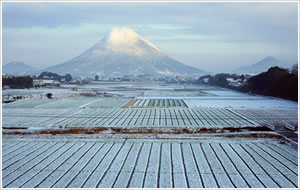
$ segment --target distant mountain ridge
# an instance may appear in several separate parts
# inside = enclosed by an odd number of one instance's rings
[[[143,38],[129,28],[121,28],[117,29],[114,29],[98,43],[78,56],[66,62],[44,69],[46,71],[54,72],[59,74],[70,73],[75,76],[82,75],[95,75],[100,72],[104,75],[118,74],[123,75],[139,75],[143,74],[154,75],[162,75],[166,76],[171,75],[189,75],[187,76],[195,75],[200,76],[205,74],[205,71],[183,64],[169,57],[163,53],[154,45],[149,41]]]
[[[269,56],[264,59],[256,63],[251,65],[243,66],[235,70],[236,73],[247,73],[256,74],[267,71],[270,67],[279,66],[277,67],[287,68],[291,68],[292,64],[290,64],[286,62],[275,58],[271,56]]]
[[[26,64],[22,62],[15,61],[6,64],[2,66],[2,72],[3,74],[16,75],[21,75],[30,74],[34,73],[36,69],[33,67]]]

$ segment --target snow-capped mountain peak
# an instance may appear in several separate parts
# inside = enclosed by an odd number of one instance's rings
[[[149,41],[145,39],[129,28],[115,28],[100,41],[92,47],[78,56],[64,63],[50,67],[44,70],[60,73],[67,71],[72,74],[77,75],[93,75],[100,72],[105,75],[109,75],[116,72],[121,74],[128,75],[150,74],[151,75],[189,75],[194,74],[199,75],[203,74],[203,71],[183,64],[169,57],[163,53],[154,45]]]
[[[134,31],[129,28],[113,28],[111,32],[109,33],[108,38],[108,43],[111,45],[119,45],[123,46],[130,45],[136,45],[137,41],[139,40],[140,36],[134,32]]]
[[[102,53],[104,49],[105,50],[109,50],[113,51],[126,53],[133,54],[138,56],[142,56],[151,52],[161,53],[160,52],[159,48],[158,48],[149,41],[145,39],[140,36],[130,28],[124,28],[126,27],[123,28],[113,28],[112,30],[102,41],[98,42],[98,44],[95,52],[93,53]],[[98,48],[101,47],[103,48]]]

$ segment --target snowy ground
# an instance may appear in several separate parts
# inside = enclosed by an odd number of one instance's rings
[[[294,188],[298,187],[298,155],[296,146],[292,146],[290,140],[261,126],[294,127],[298,126],[298,111],[296,102],[268,97],[251,95],[208,86],[180,85],[156,83],[139,84],[131,83],[101,83],[79,86],[64,86],[64,90],[55,90],[51,89],[34,94],[31,98],[2,105],[2,127],[3,131],[2,150],[2,187],[77,187],[139,187],[197,187],[251,187],[260,188],[269,187]],[[80,96],[81,92],[89,93],[93,92],[118,95],[115,97],[93,96]],[[45,99],[44,92],[51,92],[56,99]],[[45,133],[56,130],[56,133]],[[78,91],[71,91],[75,87]],[[69,129],[70,133],[63,133]],[[103,127],[107,131],[101,131]]]
[[[298,109],[296,108],[278,108],[274,109],[260,108],[234,108],[236,109],[231,109],[233,112],[241,115],[249,119],[258,123],[263,124],[269,123],[272,124],[286,123],[294,123],[297,127],[298,119]]]
[[[56,93],[76,93],[75,91],[71,91],[71,89],[52,89],[42,88],[40,89],[8,89],[2,90],[2,95],[6,96],[7,95],[16,95],[33,94],[39,94]]]
[[[219,90],[215,91],[216,90],[204,91],[205,92],[211,94],[211,96],[194,98],[185,98],[187,103],[191,107],[232,107],[237,108],[235,107],[254,108],[272,108],[276,107],[297,108],[298,106],[297,102],[282,99],[257,95],[252,95],[233,91],[224,89],[223,90]]]
[[[251,188],[294,188],[298,187],[298,161],[297,150],[293,147],[281,144],[276,140],[265,139],[255,140],[236,139],[188,140],[159,140],[151,139],[147,140],[139,139],[46,139],[3,139],[2,179],[3,187],[16,188],[20,187],[29,188],[47,188],[54,187],[59,188],[70,187],[77,188],[81,187],[90,188],[100,187],[105,188],[115,187],[156,188],[188,188],[214,187],[229,188]]]
[[[191,108],[200,107],[208,107],[231,108],[229,107],[236,108],[297,108],[298,106],[297,102],[271,97],[242,93],[226,89],[209,89],[211,90],[206,89],[198,88],[200,89],[194,88],[196,89],[190,90],[175,91],[177,90],[158,90],[148,91],[142,96],[138,96],[137,99],[158,99],[162,97],[168,99],[168,98],[173,99],[183,99],[187,105]],[[191,87],[188,88],[192,89]]]
[[[25,127],[29,129],[40,128],[41,126],[53,128],[64,127],[62,128],[79,127],[107,127],[130,128],[145,128],[149,127],[153,128],[164,127],[193,128],[214,128],[251,126],[255,126],[256,123],[250,121],[228,110],[220,108],[184,109],[186,108],[160,108],[156,109],[150,108],[121,108],[113,109],[105,108],[71,109],[47,109],[38,108],[34,109],[5,109],[3,113],[3,127],[10,127],[17,128]],[[54,114],[49,114],[51,112]]]
[[[183,103],[183,99],[138,99],[128,108],[123,107],[133,99],[123,98],[115,98],[79,97],[79,98],[22,100],[3,105],[3,122],[4,132],[22,129],[24,130],[68,128],[77,127],[84,127],[88,128],[95,127],[134,128],[158,128],[162,127],[179,128],[222,128],[227,127],[236,128],[253,126],[254,127],[268,124],[273,125],[297,125],[298,117],[296,108],[281,107],[261,108],[231,108],[209,107],[193,107],[189,101],[185,100],[187,107],[182,107]],[[168,107],[170,105],[174,106]]]
[[[264,107],[268,108],[279,107],[289,107],[297,108],[298,106],[297,102],[290,101],[277,98],[268,97],[243,93],[238,92],[226,89],[208,86],[192,85],[167,84],[159,83],[95,83],[97,84],[81,85],[64,85],[62,89],[7,89],[2,92],[4,96],[9,95],[18,95],[31,94],[32,98],[38,99],[42,97],[45,98],[45,93],[52,93],[55,98],[61,98],[75,96],[83,92],[90,93],[96,92],[101,94],[116,95],[122,97],[141,99],[157,99],[161,98],[168,99],[168,98],[175,99],[182,99],[191,107],[222,107],[220,108],[229,107],[249,107],[253,108]],[[73,91],[75,87],[78,91]]]
[[[298,106],[299,105],[295,102],[286,100],[272,98],[250,98],[246,99],[238,98],[211,98],[203,99],[189,99],[184,101],[190,106],[188,107],[219,107],[224,108],[222,107],[230,108],[228,107],[239,108],[285,108],[283,107],[290,108],[297,108]]]

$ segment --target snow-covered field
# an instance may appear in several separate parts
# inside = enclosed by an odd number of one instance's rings
[[[216,96],[227,97],[242,97],[246,96],[249,97],[249,95],[247,94],[234,91],[226,89],[221,89],[219,90],[215,90],[203,91],[205,92]]]
[[[6,96],[7,95],[16,95],[33,94],[39,94],[56,93],[76,93],[76,91],[72,91],[71,89],[49,89],[45,88],[43,89],[8,89],[2,90],[2,95]]]
[[[235,108],[230,110],[234,111],[233,112],[241,115],[246,118],[247,118],[252,121],[254,121],[260,124],[283,125],[281,124],[288,123],[292,124],[296,126],[297,126],[298,120],[298,109],[296,108],[278,108],[274,109],[260,108]]]
[[[137,99],[131,107],[165,107],[178,107],[178,108],[182,107],[186,107],[186,105],[184,101],[180,99]]]
[[[278,108],[282,107],[289,108],[297,108],[298,106],[297,102],[290,101],[281,99],[269,98],[251,98],[247,99],[237,98],[214,98],[206,99],[202,98],[204,99],[188,99],[184,101],[190,106],[188,107],[214,107],[227,108],[231,107],[236,108],[238,107],[243,108],[241,107],[248,108]]]
[[[144,109],[134,108],[124,109],[87,109],[55,125],[71,127],[73,126],[98,127],[119,127],[123,128],[142,127],[160,127],[199,128],[203,127],[208,128],[215,127],[219,128],[226,127],[230,127],[253,126],[254,124],[249,121],[234,114],[224,109],[177,109],[179,108],[171,109],[160,109],[142,108]]]
[[[182,99],[191,107],[218,107],[222,108],[229,107],[237,108],[246,107],[255,108],[262,107],[267,108],[280,107],[297,108],[298,106],[297,102],[290,101],[277,98],[248,94],[220,88],[207,86],[191,85],[168,84],[156,83],[114,83],[95,83],[97,84],[79,85],[64,85],[64,89],[9,89],[3,90],[3,95],[15,95],[30,94],[35,95],[34,98],[40,98],[36,95],[42,94],[45,99],[45,93],[52,93],[55,98],[71,97],[71,94],[78,94],[84,92],[92,92],[96,91],[99,93],[105,93],[122,97],[141,99],[158,99],[162,98],[167,99]],[[79,89],[77,91],[71,90],[75,87]]]
[[[136,97],[135,102],[127,108],[123,108],[132,98],[85,97],[54,99],[26,99],[3,105],[3,127],[7,128],[25,128],[30,129],[53,128],[61,127],[65,128],[78,127],[94,127],[145,128],[149,127],[210,128],[253,126],[270,122],[270,124],[278,123],[296,124],[298,119],[297,112],[297,103],[276,98],[272,98],[261,96],[255,96],[219,88],[215,89],[206,87],[188,86],[187,92],[201,92],[207,96],[181,96],[185,88],[179,85],[173,85],[174,89],[171,89],[172,85],[166,85],[158,84],[154,90],[155,94],[158,92],[156,88],[161,88],[166,95],[172,95],[177,89],[181,89],[176,97],[154,97],[140,96]],[[110,89],[115,88],[131,87],[129,91],[124,90],[123,95],[127,96],[126,93],[142,93],[142,90],[132,91],[132,89],[138,87],[131,84],[123,84],[115,86],[111,84],[103,86]],[[253,109],[260,109],[259,115],[252,116]],[[279,114],[273,115],[274,110],[280,109]],[[151,88],[147,88],[146,92],[152,92]],[[53,115],[48,115],[44,113],[58,113]],[[153,83],[146,87],[155,87]],[[263,123],[260,116],[264,116]],[[112,93],[119,93],[117,90]],[[91,86],[97,86],[96,83]],[[27,114],[18,114],[22,112]]]
[[[3,139],[2,180],[3,187],[12,188],[51,188],[62,188],[66,187],[73,188],[95,188],[128,187],[143,188],[219,188],[298,188],[298,160],[297,149],[280,143],[276,140],[251,140],[239,139],[184,140],[126,139],[69,139]]]
[[[266,130],[261,126],[294,127],[298,125],[298,111],[296,102],[261,96],[256,96],[208,86],[157,84],[150,83],[145,85],[130,83],[103,83],[78,86],[77,92],[71,90],[75,86],[70,86],[65,90],[56,90],[50,89],[45,91],[31,90],[34,94],[31,99],[19,100],[15,102],[2,105],[2,127],[3,131],[2,150],[2,187],[26,187],[30,188],[55,187],[91,188],[98,187],[130,187],[143,188],[159,187],[206,188],[212,187],[231,188],[237,187],[246,188],[298,188],[298,157],[297,150],[291,141],[277,133]],[[81,92],[89,93],[94,92],[118,95],[115,97],[93,96],[81,96]],[[54,99],[47,99],[43,96],[45,92],[53,93]],[[73,134],[83,129],[87,130],[78,136]],[[64,133],[70,129],[71,133]]]
[[[35,108],[33,109],[5,109],[3,113],[3,126],[8,128],[10,127],[17,128],[25,127],[31,129],[43,127],[47,127],[56,128],[60,126],[65,128],[76,127],[107,127],[130,128],[145,128],[149,127],[154,128],[162,127],[179,128],[213,128],[255,126],[256,123],[250,121],[246,118],[235,114],[228,110],[220,108],[197,108],[193,109],[177,108],[159,108],[155,109],[149,108],[97,108],[73,109],[49,109]]]

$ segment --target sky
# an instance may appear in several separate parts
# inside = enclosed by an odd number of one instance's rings
[[[198,2],[194,3],[180,2],[133,3],[75,2],[21,2],[2,2],[2,64],[6,64],[12,61],[20,61],[39,69],[62,63],[73,58],[89,48],[99,41],[115,27],[129,27],[141,36],[151,42],[167,55],[185,64],[210,72],[230,72],[241,66],[253,64],[269,56],[284,60],[295,64],[298,56],[298,4],[294,2],[270,2],[266,3],[254,2]]]

